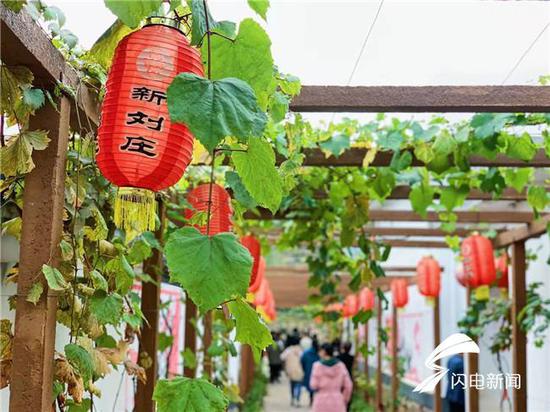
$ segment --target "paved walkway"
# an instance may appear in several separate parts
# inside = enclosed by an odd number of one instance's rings
[[[269,384],[268,387],[268,393],[264,400],[264,412],[285,412],[289,411],[296,412],[306,412],[310,411],[309,405],[309,395],[306,390],[302,387],[301,403],[301,407],[290,407],[290,384],[283,372],[279,383]]]

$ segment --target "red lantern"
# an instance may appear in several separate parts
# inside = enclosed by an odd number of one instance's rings
[[[269,293],[270,287],[267,278],[264,277],[263,276],[259,287],[254,297],[254,305],[259,306],[264,306],[267,304]]]
[[[375,296],[373,291],[368,288],[363,288],[359,293],[359,306],[361,310],[366,311],[372,310],[374,309],[375,301]]]
[[[271,289],[268,289],[268,297],[267,302],[265,305],[264,310],[266,314],[269,318],[272,321],[276,319],[276,315],[275,300],[272,292]]]
[[[417,283],[420,293],[425,296],[431,297],[435,297],[439,296],[440,290],[441,269],[437,261],[432,256],[428,256],[422,258],[417,265]]]
[[[465,287],[469,287],[469,281],[464,272],[463,266],[461,263],[457,265],[455,276],[457,280],[461,285]]]
[[[406,279],[396,279],[391,282],[392,301],[394,306],[398,308],[404,307],[408,302],[408,287]]]
[[[102,107],[101,122],[98,132],[97,164],[105,178],[119,187],[114,215],[115,223],[128,231],[153,230],[155,221],[155,202],[154,193],[175,184],[183,174],[192,157],[193,137],[184,124],[171,124],[166,101],[166,90],[177,73],[188,72],[203,76],[201,59],[198,51],[190,45],[185,35],[175,28],[163,25],[149,25],[126,36],[117,46],[106,86],[106,92]]]
[[[494,282],[496,278],[496,274],[494,256],[492,244],[489,239],[478,234],[474,234],[465,239],[462,243],[461,248],[461,252],[463,259],[464,274],[468,280],[469,287],[476,287],[484,285],[489,285]]]
[[[346,296],[344,300],[344,306],[342,310],[342,315],[346,318],[350,318],[356,315],[359,310],[359,299],[355,293],[354,294]]]
[[[501,288],[508,289],[508,257],[505,251],[500,256],[495,259],[495,268],[498,276],[497,286]]]
[[[324,312],[337,312],[339,313],[343,311],[343,305],[340,303],[333,303],[328,305],[324,308]]]
[[[258,290],[263,279],[265,275],[266,264],[265,260],[263,256],[260,256],[257,275],[253,281],[252,282],[252,278],[248,290],[248,292],[254,293]]]
[[[249,286],[255,283],[256,278],[257,278],[260,260],[261,248],[260,242],[252,235],[243,236],[240,240],[242,244],[247,248],[251,255],[253,259],[253,264]]]
[[[230,196],[224,188],[216,184],[212,184],[212,202],[210,210],[210,229],[209,234],[213,235],[224,232],[230,231],[232,226],[231,222],[232,210],[230,202]],[[198,212],[208,213],[208,205],[210,194],[210,184],[201,184],[188,193],[187,200],[195,210],[187,209],[183,212],[186,219],[190,219]],[[203,234],[207,234],[207,224],[195,227]]]

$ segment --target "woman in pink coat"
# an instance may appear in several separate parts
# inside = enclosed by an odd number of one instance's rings
[[[348,403],[351,397],[353,385],[349,374],[344,364],[333,356],[333,348],[331,344],[326,343],[321,346],[319,353],[321,360],[314,363],[310,382],[310,387],[316,391],[313,399],[312,412],[346,412]]]

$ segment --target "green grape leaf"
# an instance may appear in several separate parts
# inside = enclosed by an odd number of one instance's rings
[[[506,186],[514,188],[518,193],[523,191],[531,180],[534,174],[534,168],[515,168],[511,169],[504,169],[504,177]]]
[[[43,287],[42,283],[38,282],[32,285],[28,292],[26,300],[27,301],[36,305],[40,298],[43,292]]]
[[[22,10],[23,7],[27,4],[27,0],[2,0],[1,2],[5,7],[14,12],[17,13]]]
[[[19,174],[24,174],[30,172],[35,166],[32,157],[33,150],[44,150],[50,140],[47,136],[47,131],[35,130],[33,131],[25,131],[18,135],[11,138],[4,147],[0,148],[0,162],[2,166],[2,173],[6,176],[15,176]]]
[[[45,97],[44,93],[41,89],[35,88],[28,88],[23,90],[23,102],[34,110],[38,109],[44,105],[45,101]]]
[[[276,90],[270,97],[269,102],[269,109],[271,116],[272,120],[277,123],[285,119],[285,117],[289,109],[289,98],[284,94]]]
[[[158,351],[163,352],[172,346],[174,337],[163,332],[162,332],[158,334]]]
[[[101,290],[107,292],[108,290],[108,282],[100,272],[96,270],[92,270],[90,273],[90,277],[92,281],[92,284],[95,289]]]
[[[115,325],[119,323],[123,310],[123,299],[119,294],[115,293],[108,294],[104,291],[98,289],[90,299],[90,311],[97,319],[100,324],[111,324]]]
[[[544,141],[544,146],[545,152],[547,157],[550,157],[550,133],[548,130],[544,130],[542,133],[542,134]]]
[[[62,10],[59,8],[55,6],[47,6],[43,11],[43,15],[45,20],[48,21],[57,21],[59,25],[59,27],[61,27],[65,24],[66,18]]]
[[[91,214],[96,225],[93,228],[89,226],[84,226],[83,231],[85,237],[92,241],[97,241],[106,239],[108,235],[108,228],[104,218],[101,213],[97,207],[93,207],[91,210]]]
[[[69,284],[65,280],[63,276],[59,270],[50,266],[44,264],[42,267],[42,272],[46,279],[49,288],[56,291],[62,291],[68,288]]]
[[[82,378],[84,382],[88,382],[92,378],[92,374],[94,369],[93,362],[92,358],[89,352],[81,346],[76,344],[68,344],[64,347],[66,359],[75,367],[79,374]]]
[[[470,124],[474,129],[474,136],[480,139],[485,139],[494,135],[500,131],[506,124],[509,121],[513,118],[513,115],[506,113],[499,113],[495,114],[491,113],[484,113],[480,114],[477,114],[472,117]]]
[[[532,140],[531,136],[527,133],[523,133],[521,136],[517,137],[512,135],[508,135],[508,146],[506,152],[507,155],[512,158],[527,161],[531,160],[535,155],[537,151],[537,146]]]
[[[203,145],[207,150],[212,151],[225,137],[232,136],[245,141],[251,136],[260,136],[265,128],[267,118],[264,112],[259,108],[253,91],[250,86],[241,80],[233,78],[212,81],[190,73],[180,73],[173,81],[169,87],[167,93],[168,106],[171,120],[175,122],[185,123],[194,135]]]
[[[341,155],[344,151],[350,147],[350,138],[347,134],[339,133],[330,137],[329,139],[322,142],[319,145],[326,155],[327,153],[333,155],[337,157]]]
[[[383,200],[390,195],[395,186],[396,182],[395,174],[392,170],[385,168],[378,168],[376,177],[372,183],[372,187],[374,194],[379,200]]]
[[[413,210],[423,217],[427,217],[427,211],[428,207],[432,204],[435,192],[433,188],[427,184],[423,183],[416,183],[412,188],[409,194],[409,199],[413,208]]]
[[[450,213],[454,208],[462,206],[468,195],[470,190],[467,185],[463,185],[457,188],[450,186],[445,188],[441,191],[440,202]]]
[[[295,76],[286,74],[279,74],[278,84],[282,92],[290,96],[295,96],[299,94],[301,90],[301,83],[299,78]]]
[[[99,64],[107,70],[111,65],[115,50],[119,42],[127,35],[135,31],[126,25],[119,19],[117,19],[96,41],[88,53],[89,58],[93,61]]]
[[[260,320],[259,315],[242,297],[238,297],[236,300],[228,303],[228,307],[235,319],[236,323],[236,335],[235,339],[239,342],[250,345],[252,349],[256,362],[259,362],[261,352],[268,346],[273,343],[273,339],[269,330],[264,323]]]
[[[282,199],[282,182],[275,166],[275,154],[271,145],[267,142],[258,138],[254,138],[249,141],[248,150],[245,152],[232,152],[232,158],[233,162],[244,186],[256,202],[260,205],[269,208],[274,214],[278,209]]]
[[[248,3],[251,8],[252,9],[265,20],[267,20],[267,12],[270,6],[269,0],[248,0]]]
[[[485,192],[490,193],[494,193],[499,197],[506,185],[504,178],[500,172],[497,168],[490,167],[487,172],[480,175],[481,180],[480,185],[480,189]]]
[[[550,197],[546,190],[545,186],[530,186],[527,192],[527,200],[530,205],[537,211],[541,211],[545,209],[550,203]]]
[[[68,408],[67,412],[88,412],[92,410],[92,403],[90,398],[84,398],[80,404],[71,399],[68,399],[66,403],[68,407]]]
[[[216,35],[211,38],[211,79],[237,78],[247,83],[254,91],[261,108],[265,110],[268,100],[268,96],[275,91],[276,83],[274,76],[273,59],[271,52],[271,40],[265,31],[258,23],[251,19],[245,19],[240,23],[238,33],[233,43]],[[207,56],[207,53],[203,52],[203,56]]]
[[[415,143],[414,154],[417,159],[425,164],[429,164],[435,158],[435,154],[433,149],[432,146],[423,142],[417,142],[419,143]]]
[[[222,233],[212,236],[204,236],[196,228],[184,227],[173,232],[166,243],[165,250],[167,262],[170,272],[171,280],[180,284],[189,294],[194,303],[203,311],[210,310],[237,295],[245,295],[249,284],[252,259],[248,251],[232,233]]]
[[[453,136],[446,130],[442,130],[440,134],[436,138],[434,142],[432,147],[437,157],[439,155],[443,156],[451,154],[457,146],[457,143]]]
[[[138,27],[142,20],[158,10],[159,10],[163,0],[134,0],[130,1],[124,0],[104,0],[107,8],[125,24],[131,28],[135,28]]]
[[[127,257],[130,264],[134,265],[142,262],[148,258],[152,255],[152,249],[150,245],[144,237],[140,235],[140,237],[134,239],[131,244],[129,251],[128,249]]]
[[[389,132],[385,132],[380,135],[377,142],[381,148],[394,151],[398,151],[404,139],[402,134],[398,131],[393,131]]]
[[[184,362],[185,368],[194,369],[196,368],[197,364],[196,354],[188,347],[183,351],[181,353]]]
[[[225,175],[225,180],[228,185],[232,189],[234,198],[241,204],[248,209],[254,209],[257,205],[257,203],[244,186],[238,173],[231,171],[227,171]]]
[[[227,409],[229,402],[222,390],[212,384],[205,379],[194,379],[183,377],[177,377],[169,380],[163,379],[158,381],[154,389],[153,398],[156,402],[158,412],[172,412],[176,411],[195,412],[221,412]]]

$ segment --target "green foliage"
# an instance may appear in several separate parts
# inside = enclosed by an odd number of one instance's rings
[[[116,324],[121,316],[123,308],[123,300],[121,296],[115,293],[108,294],[104,291],[98,289],[91,298],[90,301],[90,310],[100,324]]]
[[[162,4],[162,0],[134,0],[130,1],[124,0],[104,0],[106,7],[122,21],[126,25],[131,28],[136,28],[144,19],[158,10]]]
[[[248,0],[248,3],[251,8],[259,15],[265,20],[267,20],[267,12],[270,6],[270,4],[269,0]]]
[[[178,377],[168,380],[159,380],[155,387],[153,398],[157,403],[158,412],[186,411],[187,412],[220,412],[225,411],[229,403],[223,392],[205,379],[193,379],[182,377]]]
[[[83,378],[84,382],[88,382],[92,377],[93,369],[94,371],[93,361],[88,351],[81,346],[76,344],[67,344],[64,349],[66,358],[76,369],[80,376]]]
[[[254,375],[251,387],[244,400],[242,407],[241,412],[261,412],[264,410],[263,405],[263,400],[267,394],[268,378],[263,374],[261,370],[257,370]]]
[[[214,308],[237,295],[244,296],[249,283],[252,264],[252,259],[248,251],[232,233],[223,233],[212,236],[205,236],[194,228],[184,227],[173,232],[167,242],[165,249],[167,263],[170,270],[171,280],[180,284],[187,292],[193,301],[203,312]]]
[[[49,289],[57,291],[63,291],[68,288],[68,284],[59,270],[50,266],[44,264],[42,267],[42,272],[47,282]]]
[[[274,214],[278,209],[282,199],[282,183],[276,168],[275,167],[275,154],[271,145],[262,139],[254,138],[249,141],[247,152],[233,152],[232,159],[244,187],[258,205],[268,207]]]
[[[537,212],[542,211],[550,204],[550,196],[547,192],[545,186],[530,186],[527,192],[527,201]]]
[[[11,138],[6,145],[0,149],[0,158],[2,166],[2,173],[6,176],[15,176],[27,173],[34,169],[35,165],[32,159],[32,154],[34,150],[44,150],[47,146],[50,140],[47,136],[47,131],[36,130],[34,131],[25,131]]]
[[[273,343],[273,339],[269,330],[264,323],[260,321],[259,315],[241,296],[234,301],[228,303],[228,307],[236,322],[236,340],[244,344],[248,344],[252,348],[255,360],[259,362],[261,353],[266,347]]]
[[[428,207],[432,204],[435,192],[435,191],[428,183],[422,182],[424,183],[419,183],[413,186],[411,191],[409,195],[409,199],[411,203],[412,209],[422,216],[426,218]]]
[[[190,73],[181,73],[175,77],[168,89],[167,96],[171,121],[185,123],[194,135],[203,145],[207,150],[211,151],[227,137],[232,136],[246,142],[250,136],[260,136],[266,126],[266,117],[263,111],[259,108],[253,90],[244,81],[234,78],[229,78],[212,81]]]
[[[200,45],[203,41],[204,38],[207,33],[208,29],[212,32],[216,32],[229,37],[233,37],[232,33],[234,32],[234,23],[226,21],[218,22],[214,20],[207,6],[205,7],[206,2],[202,0],[186,0],[191,10],[193,19],[192,20],[191,45],[196,46]]]
[[[91,48],[88,54],[91,60],[96,62],[106,69],[110,67],[116,47],[121,40],[134,30],[126,25],[119,19],[117,19],[98,39]]]
[[[43,292],[43,287],[42,283],[38,282],[32,285],[28,292],[26,300],[36,305],[40,298]]]
[[[520,311],[518,315],[518,321],[523,331],[527,333],[531,332],[534,339],[535,346],[539,348],[544,345],[547,331],[550,327],[550,299],[543,299],[537,290],[543,284],[539,282],[528,284],[527,293],[527,303]]]
[[[26,5],[27,1],[28,0],[2,0],[2,4],[7,8],[17,13],[22,10],[22,8]]]

